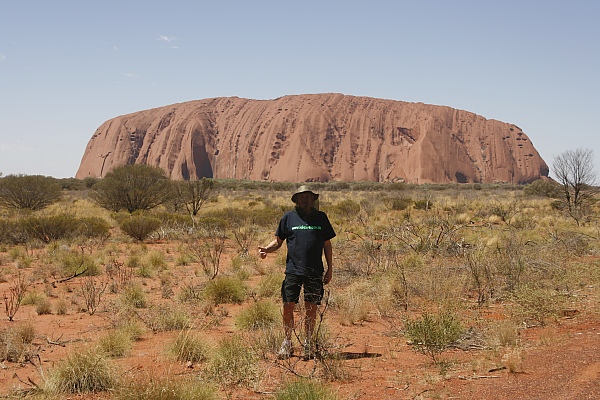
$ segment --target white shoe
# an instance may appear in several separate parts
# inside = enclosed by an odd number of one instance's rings
[[[285,339],[282,343],[280,348],[278,352],[277,353],[277,357],[280,359],[286,359],[293,355],[294,353],[293,347],[291,341],[287,339]]]

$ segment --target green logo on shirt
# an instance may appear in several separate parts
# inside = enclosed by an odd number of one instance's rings
[[[305,225],[300,225],[302,226],[298,226],[292,227],[292,230],[322,230],[322,228],[321,226]]]

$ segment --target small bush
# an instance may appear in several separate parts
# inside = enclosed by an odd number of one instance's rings
[[[161,221],[156,218],[139,215],[133,215],[130,217],[119,222],[119,228],[127,235],[141,242],[145,240],[161,226]]]
[[[306,400],[336,400],[338,397],[333,390],[323,385],[322,383],[306,379],[300,379],[284,384],[275,394],[275,400],[295,400],[299,399]]]
[[[129,379],[116,391],[115,400],[147,400],[151,399],[162,400],[218,400],[219,396],[216,388],[212,385],[196,378],[183,380],[161,375],[162,376],[153,376],[146,379]]]
[[[107,221],[102,218],[98,217],[84,217],[80,219],[80,224],[78,234],[84,238],[93,239],[97,239],[103,242],[107,240],[110,235],[110,226]]]
[[[225,276],[221,277],[218,277],[208,283],[205,289],[204,293],[207,299],[215,304],[232,303],[242,303],[246,297],[246,288],[243,283],[243,282],[236,278]]]
[[[523,286],[515,290],[512,295],[513,304],[510,307],[513,318],[520,322],[527,324],[529,326],[542,325],[546,325],[548,320],[557,318],[563,309],[566,302],[565,296],[554,290],[529,286]]]
[[[85,276],[97,276],[101,274],[101,268],[93,258],[89,255],[80,253],[73,251],[60,251],[55,254],[55,261],[60,267],[62,275],[66,277],[81,273],[85,270]]]
[[[36,355],[36,350],[32,343],[35,337],[35,329],[33,323],[25,323],[0,331],[0,361],[8,361],[18,363],[23,363],[32,359]]]
[[[119,326],[118,328],[121,332],[125,332],[132,341],[136,341],[141,340],[142,336],[146,333],[146,329],[138,320],[134,319],[129,319]]]
[[[159,306],[151,308],[146,322],[148,326],[154,333],[167,331],[182,330],[190,328],[192,321],[191,317],[186,311],[179,308],[174,308],[163,306]]]
[[[421,199],[423,200],[418,200],[414,201],[414,208],[418,210],[429,210],[432,208],[433,204],[432,200],[428,199]]]
[[[132,339],[130,336],[129,332],[120,329],[116,330],[112,330],[98,340],[98,347],[102,352],[110,357],[115,358],[123,357],[127,355],[131,349],[132,343]]]
[[[39,315],[45,315],[52,314],[52,304],[49,299],[48,299],[44,297],[44,298],[37,303],[35,309],[36,307],[36,313]]]
[[[192,331],[188,329],[180,332],[175,340],[170,347],[170,352],[175,355],[175,356],[178,361],[185,362],[198,363],[204,361],[208,358],[209,350],[206,339],[192,332]]]
[[[226,337],[219,343],[211,360],[205,372],[207,377],[213,379],[222,387],[226,389],[232,389],[238,387],[249,387],[258,380],[257,358],[243,337],[237,335],[230,337]]]
[[[411,206],[414,202],[411,198],[403,197],[394,197],[389,200],[389,207],[393,210],[397,211],[401,211],[405,210]]]
[[[49,374],[46,381],[46,389],[49,393],[57,395],[62,394],[81,394],[109,390],[115,388],[117,381],[117,372],[115,367],[104,355],[93,348],[89,348],[75,351],[67,355],[65,359],[61,360]]]
[[[57,315],[66,315],[68,311],[68,304],[66,300],[61,298],[61,299],[58,300],[55,307]]]
[[[22,299],[20,303],[22,305],[36,305],[43,301],[45,299],[44,295],[34,290],[32,291],[28,291]]]
[[[563,197],[563,192],[560,184],[554,181],[548,180],[544,180],[540,179],[535,181],[530,184],[526,185],[523,189],[523,194],[527,196],[536,196],[552,198],[556,199]]]
[[[62,195],[61,187],[55,178],[38,175],[8,175],[0,179],[0,205],[16,209],[28,209],[34,211],[43,209],[59,200]]]
[[[158,251],[150,251],[143,257],[144,263],[150,266],[154,270],[159,270],[167,268],[167,262],[165,256],[162,252]]]
[[[460,338],[464,330],[457,315],[448,311],[443,311],[437,314],[425,313],[420,318],[413,320],[405,321],[405,331],[411,342],[411,346],[416,350],[431,357],[434,362],[437,362],[437,356]]]
[[[78,231],[81,224],[81,222],[74,217],[66,214],[61,214],[57,215],[41,217],[34,216],[28,217],[22,220],[21,223],[30,237],[36,238],[45,243],[57,240],[73,238]]]
[[[138,284],[131,284],[126,287],[120,297],[121,303],[126,306],[131,306],[135,308],[146,308],[148,304],[146,293],[144,292],[142,287]]]
[[[254,303],[240,312],[236,319],[236,326],[244,330],[256,330],[273,327],[278,324],[281,318],[279,307],[270,300],[266,299],[262,299]]]

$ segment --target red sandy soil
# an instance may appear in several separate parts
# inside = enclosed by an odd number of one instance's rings
[[[405,337],[399,334],[400,320],[385,318],[372,314],[369,320],[360,324],[345,326],[340,323],[333,312],[326,315],[329,329],[342,359],[341,364],[347,378],[326,383],[337,390],[342,399],[548,399],[600,399],[600,321],[584,312],[564,318],[549,326],[524,329],[520,331],[518,350],[507,348],[494,350],[477,348],[467,350],[453,349],[441,354],[447,368],[443,371],[427,357],[412,350]],[[34,306],[22,306],[11,323],[6,317],[0,324],[2,330],[26,321],[34,322],[36,336],[34,343],[39,349],[42,370],[45,374],[68,352],[93,342],[110,328],[108,312],[102,309],[92,316],[73,308],[65,315],[37,315]],[[202,366],[188,366],[183,363],[172,361],[166,354],[165,348],[178,332],[153,333],[147,332],[141,341],[136,342],[129,356],[116,361],[126,370],[142,374],[154,372],[176,376],[198,374]],[[283,367],[283,363],[274,359],[263,361],[266,373],[256,390],[237,389],[231,397],[237,399],[269,399],[283,381],[293,379],[294,375]],[[5,395],[15,388],[27,388],[26,381],[43,382],[39,370],[29,363],[19,364],[6,361],[0,365],[0,395]],[[216,343],[221,337],[239,332],[233,323],[236,313],[245,305],[223,305],[227,315],[218,326],[202,331]],[[59,296],[72,296],[78,291],[76,279],[56,286],[54,302]],[[316,361],[304,361],[294,358],[288,362],[300,373],[310,372]],[[500,315],[494,308],[474,309],[473,313],[482,318],[495,318]],[[160,300],[159,282],[157,278],[144,286],[148,293]],[[106,394],[80,396],[72,395],[64,398],[111,398]],[[6,293],[11,282],[0,283],[0,293]],[[192,267],[177,267],[185,274],[192,274]]]

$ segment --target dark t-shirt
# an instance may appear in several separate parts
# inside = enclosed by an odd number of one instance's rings
[[[290,274],[317,277],[321,277],[324,272],[324,268],[322,259],[324,242],[331,239],[336,236],[334,231],[327,216],[324,212],[314,210],[310,215],[301,215],[295,211],[286,212],[281,219],[275,235],[281,239],[286,240],[288,251],[286,263],[286,274]]]

